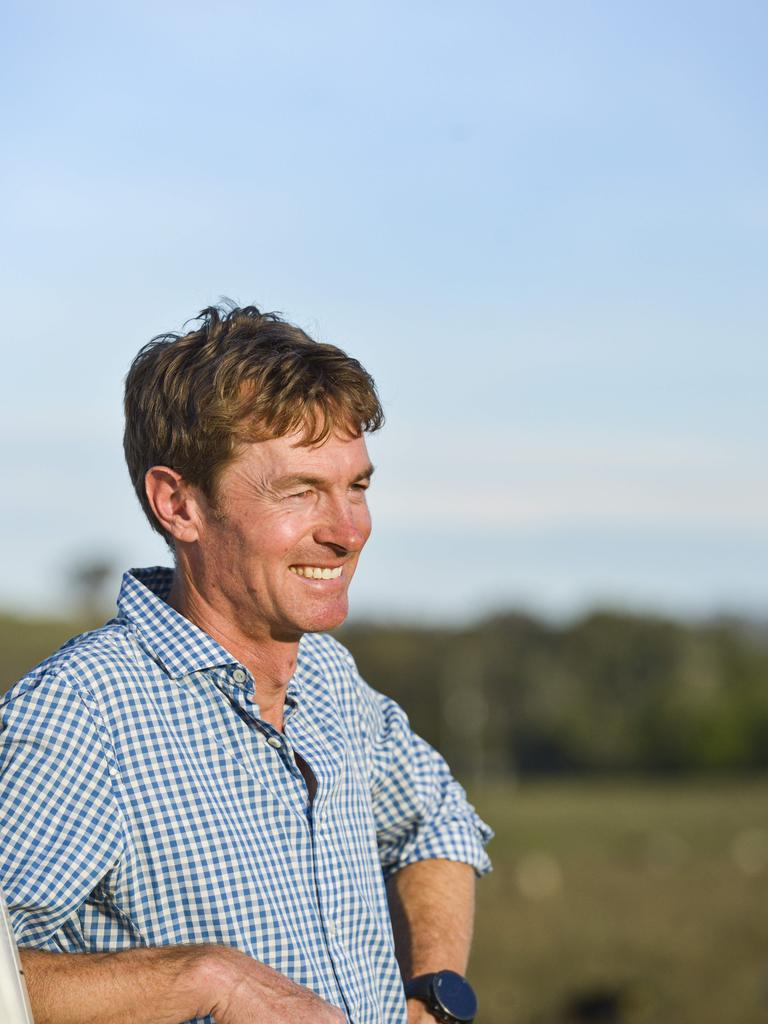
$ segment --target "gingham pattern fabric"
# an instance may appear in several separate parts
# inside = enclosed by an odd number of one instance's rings
[[[125,574],[118,603],[118,617],[95,632],[74,639],[17,684],[0,703],[0,879],[20,945],[65,952],[112,951],[141,946],[210,942],[234,945],[344,1009],[352,1024],[405,1024],[406,1012],[385,897],[384,878],[408,863],[436,857],[471,863],[480,874],[490,867],[483,847],[491,833],[475,814],[441,757],[411,732],[404,711],[361,681],[349,652],[328,636],[307,635],[301,640],[297,669],[287,689],[284,735],[259,719],[250,673],[212,639],[166,604],[171,570],[150,569]],[[318,778],[314,803],[293,758],[297,750]]]

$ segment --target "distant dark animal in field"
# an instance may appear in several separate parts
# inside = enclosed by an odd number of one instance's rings
[[[621,1024],[625,1018],[622,1009],[624,1002],[624,994],[620,989],[605,988],[584,991],[573,995],[566,1001],[561,1014],[557,1019],[564,1024]]]

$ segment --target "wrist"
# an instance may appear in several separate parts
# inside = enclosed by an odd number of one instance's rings
[[[235,980],[236,962],[242,955],[239,951],[230,947],[213,944],[202,944],[198,946],[187,947],[190,953],[187,968],[179,979],[180,986],[189,997],[194,1005],[194,1011],[190,1016],[195,1018],[204,1017],[213,1013],[223,994],[229,991]]]
[[[434,1024],[435,1018],[431,1015],[424,1002],[417,999],[407,999],[406,1002],[408,1024]]]
[[[407,998],[406,1003],[408,1014],[408,1024],[434,1024],[435,1018],[424,1001],[416,998]]]
[[[410,1009],[411,1001],[420,1002],[427,1013],[436,1020],[450,1024],[472,1024],[477,1014],[477,998],[469,982],[460,974],[451,970],[442,970],[415,976],[405,983],[404,988],[407,1002],[409,1006],[409,1024],[420,1018],[415,1011]]]

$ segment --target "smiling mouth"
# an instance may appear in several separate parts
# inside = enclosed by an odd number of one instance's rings
[[[322,580],[334,579],[339,578],[342,574],[342,566],[338,566],[334,568],[325,568],[309,566],[289,566],[289,571],[301,577]]]

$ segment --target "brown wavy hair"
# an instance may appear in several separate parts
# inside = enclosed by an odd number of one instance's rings
[[[171,541],[152,513],[145,492],[145,474],[155,464],[172,468],[215,503],[217,482],[223,468],[236,456],[239,445],[299,433],[304,446],[321,444],[333,431],[356,436],[379,429],[385,420],[374,382],[362,365],[333,344],[319,343],[276,313],[263,313],[254,306],[210,306],[193,319],[201,325],[187,334],[168,333],[154,337],[137,354],[126,377],[124,451],[133,486],[152,527]]]

